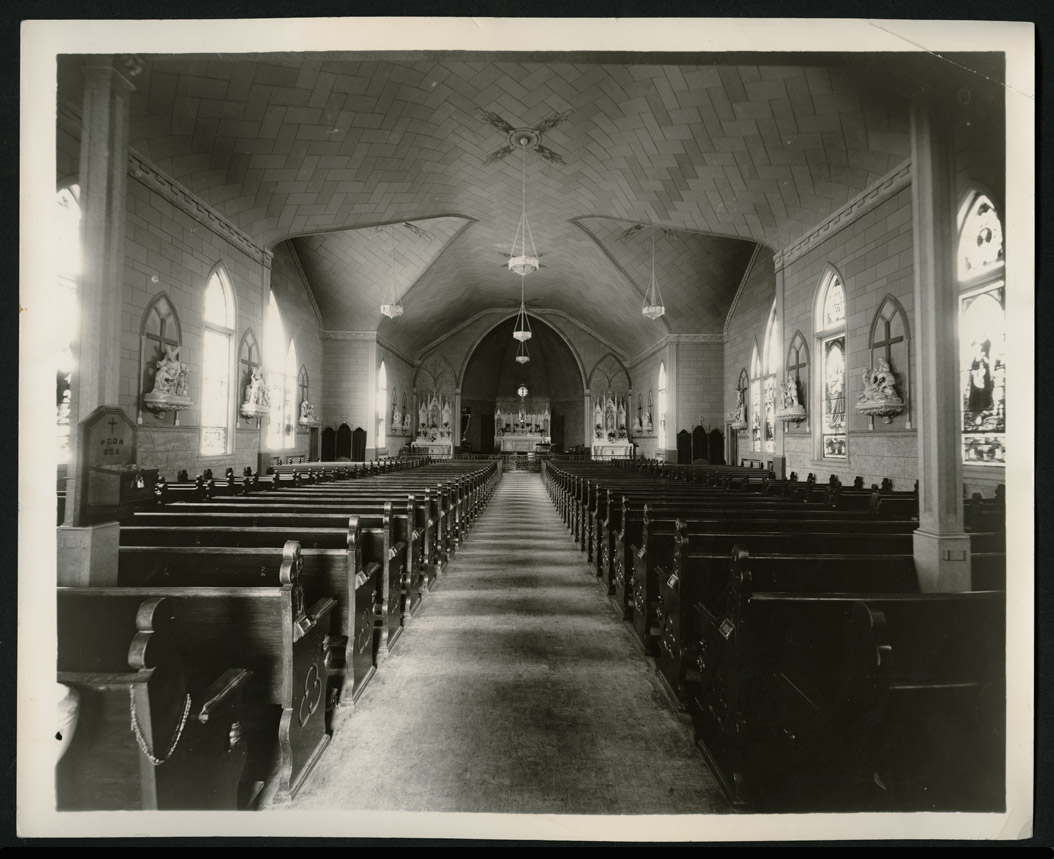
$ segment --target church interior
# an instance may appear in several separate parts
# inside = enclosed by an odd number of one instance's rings
[[[1014,296],[1013,211],[1008,199],[1006,55],[858,52],[366,51],[59,55],[52,214],[58,434],[57,537],[59,689],[81,707],[55,764],[59,811],[102,807],[491,812],[523,815],[705,815],[829,811],[1006,813],[1007,435],[1030,405],[1013,401]],[[96,638],[119,667],[89,659]]]

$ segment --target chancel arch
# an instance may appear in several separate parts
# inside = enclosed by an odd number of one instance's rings
[[[481,417],[468,432],[475,450],[485,450],[493,441],[486,438],[488,420],[496,420],[499,403],[515,404],[520,384],[527,388],[532,403],[541,411],[548,405],[552,420],[553,445],[557,445],[557,431],[562,431],[564,448],[584,443],[586,430],[583,401],[585,390],[581,365],[561,334],[543,319],[531,317],[532,337],[528,342],[530,360],[524,364],[516,361],[519,342],[513,338],[515,317],[500,322],[488,331],[474,347],[466,363],[461,389],[462,407],[472,407],[472,413]]]

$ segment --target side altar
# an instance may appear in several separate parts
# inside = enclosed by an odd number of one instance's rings
[[[593,414],[593,436],[591,448],[591,457],[596,460],[606,460],[618,458],[632,458],[634,454],[634,446],[629,436],[626,420],[627,416],[627,408],[625,400],[609,393],[595,400]]]

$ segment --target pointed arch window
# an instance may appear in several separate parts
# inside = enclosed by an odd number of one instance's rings
[[[204,298],[204,318],[202,352],[200,454],[205,455],[225,455],[233,452],[231,427],[232,421],[232,409],[231,372],[234,334],[236,325],[233,291],[223,266],[218,266],[211,274],[207,283]]]
[[[59,190],[57,196],[57,217],[55,223],[57,275],[55,286],[54,315],[57,353],[56,422],[59,463],[69,462],[69,451],[73,376],[76,368],[73,345],[78,341],[79,325],[78,287],[82,266],[82,254],[80,233],[81,213],[79,184],[72,184]]]
[[[750,368],[750,416],[751,450],[760,452],[762,448],[762,420],[763,416],[762,381],[762,364],[756,341],[752,349]]]
[[[797,397],[797,403],[804,405],[808,402],[807,398],[808,392],[806,388],[809,370],[809,355],[806,340],[800,331],[796,331],[788,348],[785,367],[787,381],[794,385]]]
[[[1006,454],[1006,291],[1003,235],[1000,217],[990,198],[982,193],[972,192],[960,210],[957,273],[959,296],[959,358],[961,385],[961,430],[963,463],[969,465],[1004,466]]]
[[[816,315],[816,327],[819,349],[819,375],[817,388],[821,398],[820,455],[824,458],[845,460],[847,455],[846,410],[846,292],[840,276],[832,270],[824,276],[818,296]]]
[[[384,448],[387,443],[387,431],[388,391],[386,365],[382,360],[377,377],[378,381],[377,402],[377,448]]]
[[[657,392],[658,390],[658,421],[660,428],[660,433],[664,446],[666,442],[667,389],[667,376],[665,368],[665,363],[661,361],[659,370]]]
[[[770,312],[764,340],[763,369],[763,400],[764,406],[763,447],[766,452],[775,452],[775,420],[777,380],[776,376],[780,354],[780,339],[776,315],[775,302]]]
[[[271,450],[289,449],[295,446],[295,422],[293,404],[297,374],[296,348],[293,340],[287,336],[275,296],[272,291],[265,314],[264,325],[263,362],[269,395],[270,413],[266,435],[266,447]]]
[[[289,346],[287,352],[283,376],[283,411],[282,415],[283,447],[290,450],[296,446],[297,410],[296,400],[297,392],[298,368],[297,352],[294,339],[290,338]]]

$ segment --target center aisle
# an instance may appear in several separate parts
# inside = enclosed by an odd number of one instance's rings
[[[609,814],[706,814],[730,810],[694,742],[687,719],[674,713],[661,694],[651,661],[642,655],[588,568],[535,473],[508,472],[503,477],[488,506],[363,695],[352,715],[343,723],[297,798],[286,808],[442,812]]]

